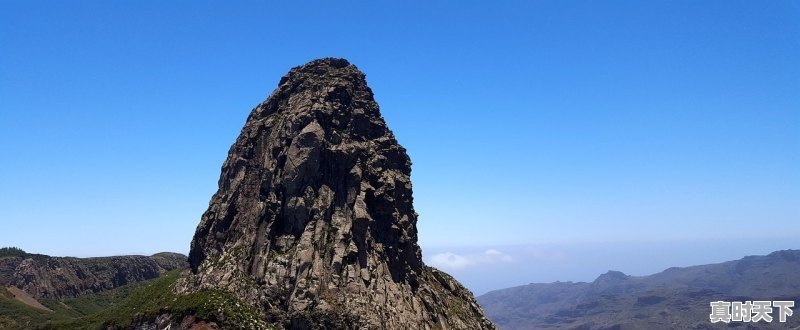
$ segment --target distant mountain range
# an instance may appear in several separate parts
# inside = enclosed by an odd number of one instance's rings
[[[20,289],[36,299],[65,299],[108,290],[128,284],[156,278],[168,271],[188,268],[187,256],[176,253],[161,253],[150,256],[137,256],[139,255],[88,258],[58,257],[27,253],[18,249],[3,248],[0,252],[0,287],[8,287]]]
[[[546,284],[532,284],[493,291],[477,298],[488,316],[501,329],[704,329],[719,328],[724,325],[709,323],[710,301],[791,300],[800,305],[800,250],[782,250],[763,256],[750,256],[737,260],[714,264],[680,268],[676,266],[659,273],[647,276],[630,276],[618,271],[610,271],[601,275],[594,282],[558,282]],[[778,324],[777,319],[771,323],[732,323],[728,326],[739,326],[743,328],[792,329],[800,327],[800,313],[796,313],[783,324]]]
[[[132,294],[154,286],[156,279],[174,279],[181,270],[188,269],[187,256],[176,253],[160,253],[150,256],[121,256],[88,258],[58,257],[28,253],[18,248],[0,248],[0,329],[68,329],[105,328],[106,320],[126,315],[127,310],[119,307],[133,306],[127,314],[134,314],[141,303],[130,299]],[[87,317],[85,322],[74,322]]]
[[[500,329],[714,329],[729,327],[744,329],[800,329],[800,313],[790,316],[787,323],[749,323],[713,324],[709,322],[710,301],[789,300],[800,303],[800,250],[783,250],[764,256],[749,256],[739,260],[707,265],[680,268],[674,267],[653,275],[637,277],[613,270],[603,274],[592,282],[560,282],[545,284],[532,284],[489,292],[477,298],[487,314]],[[191,310],[211,302],[214,310],[228,308],[226,315],[253,315],[252,309],[243,312],[235,308],[239,301],[216,292],[182,297],[176,296],[171,290],[187,268],[185,255],[165,253],[150,256],[130,256],[91,258],[66,258],[16,252],[0,254],[0,329],[55,329],[98,328],[139,318],[140,312],[165,308],[172,311]]]

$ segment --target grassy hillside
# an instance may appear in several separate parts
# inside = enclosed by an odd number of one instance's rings
[[[217,323],[225,328],[268,329],[256,310],[242,303],[226,292],[214,290],[207,290],[185,295],[175,295],[172,289],[180,275],[180,271],[173,271],[153,280],[128,285],[100,293],[62,300],[46,300],[40,302],[54,311],[46,312],[31,307],[14,300],[12,295],[4,288],[0,292],[0,329],[82,329],[123,328],[131,324],[155,319],[158,315],[169,314],[174,321],[180,321],[184,316],[193,315],[199,319]]]

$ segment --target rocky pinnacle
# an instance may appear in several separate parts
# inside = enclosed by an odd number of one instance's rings
[[[189,257],[192,274],[184,286],[186,291],[204,288],[222,288],[262,310],[266,319],[289,328],[494,329],[470,292],[448,275],[423,264],[417,240],[417,215],[414,210],[410,177],[411,161],[384,121],[363,73],[344,59],[325,58],[293,69],[281,79],[277,89],[252,111],[223,165],[218,189],[196,230]]]

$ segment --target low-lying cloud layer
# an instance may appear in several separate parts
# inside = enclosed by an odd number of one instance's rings
[[[445,252],[432,255],[428,260],[428,263],[435,267],[445,270],[458,270],[473,266],[500,263],[508,263],[513,262],[513,258],[511,256],[494,249],[488,249],[482,253],[476,254],[458,254],[451,252]]]

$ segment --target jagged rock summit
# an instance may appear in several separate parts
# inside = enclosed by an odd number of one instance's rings
[[[413,208],[409,158],[385,123],[363,73],[344,59],[324,58],[292,69],[266,101],[254,108],[223,165],[219,187],[196,230],[189,257],[192,274],[183,285],[183,290],[222,288],[232,292],[240,299],[263,310],[267,320],[294,329],[318,328],[399,329],[494,329],[471,293],[448,275],[423,264],[417,240],[417,215]]]

